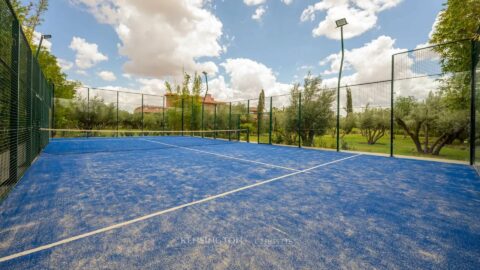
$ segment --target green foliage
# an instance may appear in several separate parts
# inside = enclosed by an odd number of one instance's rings
[[[259,95],[258,105],[257,108],[257,113],[260,114],[258,115],[263,114],[263,113],[265,109],[265,94],[263,89],[262,89]]]
[[[368,145],[372,145],[374,144],[385,135],[387,130],[390,126],[390,110],[386,109],[378,108],[371,108],[367,105],[363,113],[359,113],[359,125],[362,135],[362,136],[366,137]]]
[[[332,126],[334,122],[335,114],[332,109],[332,105],[335,99],[335,91],[321,88],[322,80],[320,76],[314,77],[309,72],[304,81],[303,90],[301,93],[299,84],[295,84],[291,91],[291,96],[290,105],[286,111],[287,115],[285,132],[292,133],[298,132],[302,140],[303,145],[308,146],[313,146],[315,136],[320,136],[325,134]],[[298,107],[301,101],[301,117],[298,117]],[[296,135],[285,135],[289,137],[295,136]],[[300,118],[300,122],[298,122],[298,118]]]
[[[480,15],[480,1],[476,0],[448,0],[440,14],[438,22],[430,39],[430,43],[435,44],[439,44],[464,39],[475,39],[479,40],[479,36],[477,32],[480,26],[479,13]],[[465,42],[461,43],[456,43],[446,46],[439,46],[434,48],[441,56],[442,66],[444,72],[458,72],[469,71],[471,64],[470,42]]]
[[[450,144],[457,139],[467,132],[469,120],[468,116],[469,112],[468,108],[460,109],[456,108],[452,108],[449,100],[443,92],[429,94],[425,101],[419,102],[412,97],[404,97],[397,100],[395,106],[395,121],[406,133],[411,138],[414,143],[416,148],[419,153],[439,155],[441,150],[445,145]],[[435,140],[430,141],[431,137],[435,137]],[[420,139],[423,137],[424,139],[423,144]]]

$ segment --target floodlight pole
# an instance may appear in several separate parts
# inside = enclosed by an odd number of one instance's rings
[[[203,71],[204,77],[205,75],[206,87],[206,92],[203,99],[202,103],[202,107],[201,124],[201,130],[203,131],[204,129],[204,104],[206,97],[208,93],[209,88],[208,87],[208,79],[207,72]],[[204,133],[202,132],[202,138],[204,137]]]
[[[340,26],[341,38],[341,62],[340,67],[338,80],[337,95],[337,111],[336,132],[336,149],[338,153],[340,150],[340,144],[339,146],[340,140],[340,90],[342,71],[343,67],[344,55],[344,43],[343,28],[344,24]]]
[[[36,55],[35,58],[38,59],[38,58],[42,44],[44,39],[49,39],[53,36],[49,35],[41,35],[40,41],[36,51]]]

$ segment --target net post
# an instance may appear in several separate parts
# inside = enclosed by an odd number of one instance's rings
[[[181,107],[182,111],[181,116],[181,136],[184,136],[184,99],[182,95],[181,103]]]
[[[141,125],[142,132],[142,136],[144,136],[144,132],[143,134],[144,130],[144,94],[141,94],[141,103],[142,101],[141,106],[142,106],[141,115],[142,127]]]
[[[391,91],[390,110],[390,157],[394,157],[394,63],[395,55],[392,55],[391,64]]]
[[[20,26],[19,21],[15,19],[12,23],[12,38],[13,40],[11,48],[12,62],[10,77],[11,77],[10,100],[10,105],[9,112],[10,110],[9,121],[9,130],[8,132],[10,136],[9,143],[9,150],[10,154],[9,161],[9,177],[7,181],[8,184],[12,184],[16,182],[17,178],[17,174],[18,136],[18,108],[19,86],[19,70],[20,38]]]
[[[231,119],[232,113],[232,104],[230,101],[229,106],[229,125],[228,123],[229,128],[227,129],[231,130],[232,128],[231,124],[232,118]],[[231,132],[229,132],[229,141],[231,141]]]
[[[476,70],[478,62],[478,43],[476,40],[472,40],[471,43],[471,85],[470,118],[470,165],[474,166],[475,162],[475,150],[476,124]],[[476,33],[480,33],[480,29]]]
[[[272,124],[273,116],[273,97],[270,97],[270,112],[269,119],[270,117],[269,130],[269,143],[271,146],[272,142],[272,134],[273,122]]]
[[[302,111],[301,108],[302,105],[301,100],[301,92],[299,92],[298,99],[298,120],[297,118],[298,124],[298,147],[301,148],[301,121],[302,117],[301,112]]]

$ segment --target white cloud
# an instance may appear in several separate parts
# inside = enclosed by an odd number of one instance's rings
[[[387,36],[381,36],[376,39],[363,45],[362,47],[346,51],[344,65],[350,71],[348,75],[342,77],[342,85],[351,85],[363,83],[382,81],[391,79],[391,56],[407,50],[395,47],[395,40]],[[395,79],[419,77],[415,79],[401,80],[395,80],[395,95],[408,96],[412,95],[420,99],[426,97],[428,92],[438,90],[438,84],[434,78],[425,77],[412,68],[415,60],[415,54],[402,54],[396,57]],[[381,83],[363,86],[355,92],[359,94],[353,98],[356,100],[354,106],[364,106],[368,103],[373,104],[380,104],[384,106],[389,106],[390,94],[390,82]],[[329,69],[326,70],[323,75],[337,74],[340,66],[341,55],[338,53],[327,56],[320,64],[328,65]],[[324,80],[324,84],[329,87],[336,87],[338,78],[334,77]],[[341,96],[341,100],[345,101],[345,97]]]
[[[222,24],[219,19],[210,12],[205,6],[209,1],[197,0],[145,0],[139,1],[115,0],[71,0],[85,7],[101,22],[109,24],[114,28],[121,42],[118,52],[129,59],[124,66],[124,72],[134,75],[160,78],[166,76],[181,76],[183,70],[190,73],[206,70],[210,75],[216,73],[218,69],[214,62],[207,60],[199,60],[199,58],[220,56],[223,50],[219,41],[222,34]]]
[[[164,80],[156,79],[151,79],[139,78],[141,79],[137,79],[137,82],[141,84],[140,88],[142,93],[152,94],[157,95],[161,95],[165,94],[165,82]]]
[[[283,94],[287,93],[291,86],[291,85],[278,82],[276,77],[273,71],[262,63],[259,63],[250,59],[240,58],[235,59],[228,59],[223,63],[221,65],[229,76],[230,78],[229,88],[235,89],[231,91],[235,98],[257,98],[261,90],[264,89],[267,96]]]
[[[85,39],[77,37],[73,37],[71,42],[70,47],[76,54],[75,65],[81,69],[87,69],[92,67],[98,63],[102,61],[108,60],[108,57],[98,51],[98,45],[94,43],[88,43]]]
[[[70,70],[73,67],[73,63],[67,60],[59,58],[57,58],[57,64],[59,65],[63,72]]]
[[[255,11],[255,13],[250,17],[254,20],[261,21],[262,18],[266,11],[266,10],[263,6],[259,6]]]
[[[127,73],[123,73],[122,76],[127,79],[131,79],[133,77],[131,75]]]
[[[109,81],[115,81],[116,79],[116,77],[114,73],[109,71],[102,71],[98,73],[98,75],[102,80]]]
[[[42,33],[35,31],[34,30],[32,41],[33,44],[38,45],[40,41]],[[52,45],[51,41],[47,39],[43,39],[42,44],[42,48],[43,48],[50,52],[51,51]]]
[[[267,1],[265,0],[243,0],[244,3],[249,6],[253,6],[263,4]]]
[[[83,76],[88,76],[88,73],[84,70],[76,70],[75,73]]]
[[[342,18],[346,18],[349,23],[348,25],[344,27],[344,38],[351,38],[360,35],[373,28],[376,24],[378,19],[377,14],[385,10],[389,9],[398,5],[403,0],[323,0],[313,5],[308,6],[302,13],[300,18],[302,22],[309,21],[315,21],[317,12],[321,11],[326,13],[325,17],[320,22],[317,27],[313,29],[312,33],[314,37],[325,36],[331,39],[340,39],[339,31],[336,27],[335,21]]]
[[[289,5],[294,1],[292,0],[281,0],[284,4]]]

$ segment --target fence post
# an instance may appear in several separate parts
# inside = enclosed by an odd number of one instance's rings
[[[183,96],[181,100],[181,104],[182,108],[181,106],[182,111],[181,116],[181,136],[184,136],[184,100]]]
[[[203,98],[202,103],[201,119],[201,131],[204,131],[204,100]],[[204,132],[201,132],[201,137],[204,138]]]
[[[471,110],[470,121],[470,165],[475,165],[475,155],[476,121],[476,73],[477,65],[479,60],[478,53],[479,53],[478,48],[478,42],[472,39],[471,44],[471,98],[471,105],[470,112]],[[478,32],[480,33],[480,27]]]
[[[13,20],[12,25],[12,38],[13,40],[11,50],[12,60],[11,75],[10,102],[9,131],[10,138],[9,141],[9,150],[10,154],[9,161],[9,177],[7,181],[8,184],[12,184],[16,182],[17,178],[17,167],[18,145],[18,107],[19,85],[19,59],[20,47],[19,49],[20,42],[19,37],[20,39],[20,26],[18,20]]]
[[[214,108],[214,139],[216,139],[217,121],[217,104],[213,104],[215,105]]]
[[[91,124],[90,107],[90,88],[87,88],[87,129],[86,135],[87,139],[89,137],[89,133],[88,130],[91,129]]]
[[[194,120],[194,97],[192,94],[191,99],[191,113],[190,124],[191,136],[193,137],[194,134],[193,131],[195,129],[193,125],[194,121],[193,118]]]
[[[273,122],[272,124],[273,116],[273,97],[270,97],[270,114],[269,119],[270,117],[269,134],[269,144],[272,144],[272,134]]]
[[[298,124],[298,146],[300,149],[301,145],[301,123],[302,119],[301,110],[302,112],[301,108],[302,104],[301,99],[301,92],[299,92],[299,98],[298,105],[299,103],[298,110],[298,120],[297,118]]]
[[[232,129],[231,124],[232,118],[231,120],[232,112],[232,104],[230,101],[229,106],[229,120],[228,129],[230,130]],[[229,133],[229,141],[231,141],[231,133],[229,130],[228,135]]]
[[[392,55],[391,64],[391,87],[390,114],[390,157],[393,157],[394,153],[394,63],[395,55]]]
[[[250,100],[247,100],[247,120],[246,118],[247,122],[247,128],[249,131],[249,124],[248,126],[249,122],[250,108]],[[250,132],[247,132],[247,143],[250,143]]]
[[[32,78],[33,70],[33,53],[30,52],[30,56],[28,58],[28,63],[27,61],[28,68],[27,73],[29,89],[27,92],[26,99],[27,115],[26,120],[27,130],[25,131],[27,134],[27,146],[26,157],[29,165],[30,164],[31,164],[33,158],[32,151],[33,150],[32,145],[33,140],[32,139],[32,124],[31,126],[32,120],[32,103],[31,103],[33,87],[32,82],[33,82]]]
[[[117,137],[119,137],[119,91],[117,91],[116,94],[116,100],[117,104],[116,109],[116,123]]]
[[[164,95],[162,98],[163,107],[162,110],[162,130],[165,131],[166,124],[165,119],[165,112],[166,106],[165,102],[166,98]]]
[[[257,144],[260,144],[260,125],[261,117],[260,117],[261,115],[259,111],[258,110],[258,104],[257,106]]]

